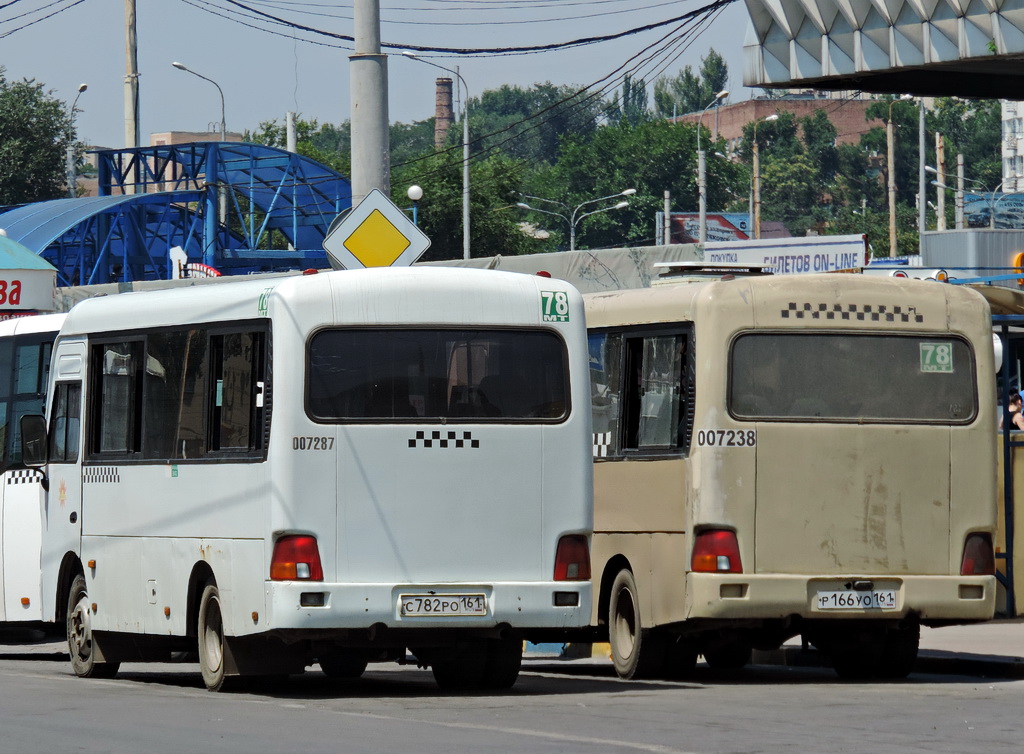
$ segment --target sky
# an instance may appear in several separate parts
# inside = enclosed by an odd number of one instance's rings
[[[150,133],[166,131],[206,131],[220,121],[221,98],[212,84],[171,66],[174,60],[215,81],[224,91],[227,130],[241,132],[295,110],[304,118],[336,124],[350,118],[348,42],[260,19],[253,11],[269,14],[289,22],[342,35],[353,35],[352,0],[136,0],[142,143],[148,145]],[[389,52],[389,120],[410,123],[434,116],[434,80],[447,73],[401,54],[404,45],[482,50],[550,44],[619,33],[667,20],[701,8],[712,0],[381,0],[381,42],[400,45]],[[78,101],[76,119],[79,139],[87,144],[115,148],[124,146],[124,87],[125,63],[124,0],[0,0],[0,63],[8,80],[34,79],[70,105],[81,82],[89,85]],[[424,58],[449,69],[458,66],[472,97],[505,84],[527,87],[537,83],[620,86],[622,73],[631,69],[651,85],[659,74],[675,75],[687,64],[696,71],[711,48],[723,56],[730,70],[730,102],[746,100],[758,92],[742,87],[742,46],[749,22],[743,2],[736,0],[690,33],[669,34],[679,23],[662,26],[609,41],[527,55],[461,55],[422,53]]]

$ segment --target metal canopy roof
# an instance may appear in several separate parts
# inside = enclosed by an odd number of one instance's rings
[[[1024,4],[1019,0],[745,0],[751,22],[745,46],[744,85],[756,87],[809,88],[977,98],[1024,99]]]
[[[49,201],[12,208],[0,215],[0,224],[11,237],[57,266],[61,286],[169,278],[168,251],[176,245],[184,249],[190,260],[227,272],[247,272],[327,266],[321,243],[334,217],[351,206],[351,183],[335,171],[305,157],[267,146],[230,142],[207,142],[98,152],[100,196]]]

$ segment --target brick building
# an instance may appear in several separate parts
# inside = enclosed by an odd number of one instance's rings
[[[773,99],[762,97],[709,109],[703,115],[701,122],[712,134],[726,140],[730,158],[737,152],[742,143],[744,126],[755,120],[761,120],[773,114],[793,113],[797,121],[822,109],[837,130],[837,145],[857,144],[864,133],[875,127],[884,128],[884,121],[876,119],[868,121],[865,116],[867,108],[876,100],[865,98],[838,98],[825,93],[808,92],[804,94],[795,94]],[[692,113],[675,118],[676,122],[697,123],[702,113]]]

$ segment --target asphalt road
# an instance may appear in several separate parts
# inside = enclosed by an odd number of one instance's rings
[[[216,695],[203,689],[196,665],[125,665],[115,680],[77,679],[60,651],[29,653],[8,645],[0,648],[0,752],[417,752],[826,752],[982,752],[1019,751],[1024,743],[1024,682],[963,676],[914,675],[902,682],[867,684],[840,682],[829,669],[756,666],[733,672],[713,671],[700,664],[690,682],[622,682],[613,677],[606,663],[528,660],[517,685],[507,693],[459,695],[439,692],[429,671],[393,665],[372,666],[360,681],[335,682],[312,670],[278,688],[244,687]]]

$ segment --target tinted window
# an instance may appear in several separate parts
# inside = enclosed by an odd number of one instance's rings
[[[328,421],[449,419],[457,421],[560,420],[568,414],[568,392],[565,349],[559,336],[546,331],[484,330],[367,329],[363,330],[328,330],[318,333],[310,342],[308,368],[308,412],[315,418]]]
[[[976,403],[973,355],[968,345],[960,339],[938,336],[758,333],[739,336],[732,346],[729,401],[730,413],[741,418],[796,420],[939,423],[967,423],[975,417]]]

